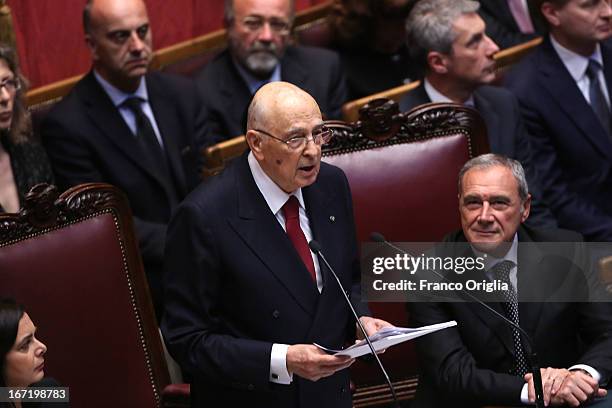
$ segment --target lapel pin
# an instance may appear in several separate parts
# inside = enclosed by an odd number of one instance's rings
[[[331,215],[329,218],[332,223],[335,222],[335,216]]]

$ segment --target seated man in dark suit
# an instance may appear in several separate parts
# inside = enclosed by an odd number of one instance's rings
[[[264,86],[256,93],[249,109],[246,138],[251,150],[232,162],[222,173],[198,187],[179,207],[170,224],[166,252],[166,311],[162,328],[169,350],[192,379],[191,392],[194,406],[265,407],[351,407],[348,367],[353,360],[326,354],[311,343],[337,349],[355,337],[355,321],[339,290],[345,290],[350,296],[369,335],[389,323],[366,316],[368,306],[360,302],[360,273],[349,185],[342,170],[321,162],[321,146],[332,135],[323,125],[319,108],[313,98],[292,84],[276,82]],[[341,280],[343,289],[339,288],[330,272],[309,249],[307,241],[317,239]]]
[[[449,235],[444,245],[484,257],[484,268],[471,276],[486,281],[503,281],[509,289],[503,293],[505,301],[493,300],[489,305],[525,330],[532,340],[539,357],[543,381],[545,404],[577,406],[596,397],[604,397],[608,392],[604,389],[612,374],[612,304],[601,301],[601,287],[596,279],[589,287],[588,298],[581,295],[576,299],[571,292],[563,298],[555,297],[557,288],[551,281],[562,281],[565,288],[573,288],[593,278],[588,267],[589,257],[578,233],[556,229],[545,230],[529,228],[523,225],[529,216],[531,199],[523,169],[519,162],[499,155],[487,154],[468,161],[459,173],[459,206],[462,230]],[[517,405],[534,401],[533,378],[529,368],[525,340],[518,331],[482,305],[474,302],[409,303],[412,324],[423,325],[456,320],[457,326],[416,341],[422,371],[417,392],[415,407],[429,407],[501,405]],[[449,274],[456,278],[463,275]],[[599,301],[584,302],[595,298]],[[599,403],[612,403],[608,400]]]
[[[527,170],[527,175],[534,198],[534,209],[530,224],[534,226],[555,227],[556,222],[547,206],[542,202],[540,188],[541,181],[533,168],[528,139],[516,100],[510,92],[499,87],[487,86],[495,80],[495,63],[492,56],[499,50],[497,46],[485,33],[485,24],[478,14],[479,3],[467,0],[422,0],[415,5],[407,20],[407,41],[416,62],[425,76],[420,87],[409,93],[400,101],[400,110],[405,111],[419,105],[431,102],[451,102],[463,104],[475,108],[485,120],[491,151],[505,155],[519,160]]]
[[[311,47],[289,45],[294,15],[294,0],[225,0],[225,24],[228,34],[229,47],[206,66],[197,79],[199,90],[203,98],[208,115],[208,128],[205,140],[201,141],[201,145],[210,145],[236,136],[243,135],[247,109],[252,96],[259,87],[266,83],[280,80],[292,83],[307,91],[317,102],[325,118],[330,119],[340,119],[342,105],[346,100],[346,89],[345,80],[337,54],[328,50]]]
[[[479,13],[485,22],[487,35],[490,37],[503,49],[526,42],[539,36],[543,31],[542,23],[538,13],[533,10],[533,2],[525,0],[479,0],[480,6]]]
[[[592,241],[612,241],[612,130],[610,108],[610,96],[612,92],[612,49],[606,41],[612,36],[612,7],[608,0],[601,0],[585,2],[580,0],[539,0],[538,4],[548,24],[550,33],[541,45],[516,68],[508,80],[509,87],[518,98],[529,134],[535,166],[542,179],[544,197],[562,227],[576,230]]]
[[[85,38],[92,55],[92,70],[76,84],[73,90],[50,112],[42,126],[43,140],[48,151],[59,187],[64,188],[87,182],[105,182],[116,185],[127,194],[133,214],[143,260],[158,317],[161,317],[161,276],[166,227],[173,209],[198,182],[195,136],[204,131],[201,103],[190,81],[157,73],[146,74],[152,55],[152,35],[146,8],[143,0],[88,0],[83,13]]]

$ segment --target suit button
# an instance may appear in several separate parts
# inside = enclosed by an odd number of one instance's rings
[[[280,315],[280,312],[278,310],[274,310],[272,313],[272,315],[274,319],[278,319]]]
[[[346,393],[347,389],[346,391],[346,387],[342,386],[340,389],[341,394],[342,393]]]
[[[252,384],[248,384],[247,388],[249,391],[253,391],[255,388],[256,387]]]

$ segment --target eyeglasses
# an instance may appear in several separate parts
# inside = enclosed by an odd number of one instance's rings
[[[254,33],[261,31],[266,23],[268,23],[272,32],[282,35],[289,34],[291,26],[289,21],[276,18],[266,19],[259,17],[247,17],[242,20],[242,25],[250,31]]]
[[[295,150],[303,149],[305,146],[308,140],[312,140],[316,145],[321,145],[325,144],[329,142],[332,136],[332,130],[324,126],[312,132],[311,137],[303,136],[298,136],[290,138],[285,140],[277,137],[265,131],[258,129],[253,129],[254,131],[259,132],[274,139],[287,145],[290,149]]]
[[[4,88],[5,89],[10,93],[16,92],[16,91],[21,89],[21,85],[20,81],[16,78],[12,78],[14,79],[7,79],[1,82],[0,83],[0,90]]]

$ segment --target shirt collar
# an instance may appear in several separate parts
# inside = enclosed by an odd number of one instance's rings
[[[126,93],[120,90],[111,84],[102,77],[99,73],[94,70],[94,75],[96,79],[110,98],[114,105],[114,106],[119,107],[130,97],[138,97],[144,100],[144,101],[148,101],[148,93],[146,85],[146,80],[143,76],[138,87],[134,93]]]
[[[424,87],[427,94],[432,102],[439,103],[456,103],[449,98],[441,93],[429,82],[426,77],[424,80]],[[474,103],[473,95],[469,95],[471,96],[463,103],[463,105],[473,107],[475,106]]]
[[[550,40],[553,47],[572,77],[576,82],[580,80],[585,76],[587,67],[590,59],[597,61],[603,67],[603,60],[599,43],[596,46],[594,53],[590,57],[585,57],[570,50],[558,43],[552,35],[550,35]]]
[[[281,80],[280,63],[277,64],[273,71],[271,75],[268,79],[261,79],[256,77],[249,72],[232,58],[232,61],[237,69],[240,75],[247,85],[249,89],[251,94],[255,94],[256,91],[262,86],[270,82],[276,82]]]
[[[518,236],[516,232],[511,246],[507,253],[501,258],[497,258],[489,254],[486,254],[478,250],[472,246],[473,251],[477,257],[482,257],[484,260],[484,270],[488,271],[497,264],[505,260],[512,261],[515,266],[518,265],[518,255],[517,257],[518,249]]]
[[[251,151],[248,156],[248,163],[255,182],[258,188],[262,194],[268,206],[273,214],[277,214],[290,197],[292,195],[296,196],[301,207],[305,209],[302,191],[300,188],[290,194],[288,194],[279,187],[263,170]]]

